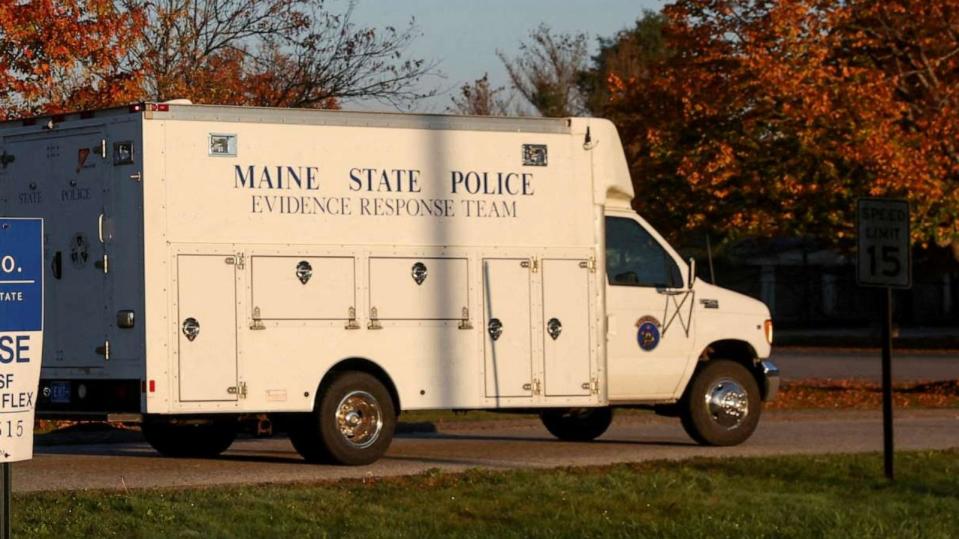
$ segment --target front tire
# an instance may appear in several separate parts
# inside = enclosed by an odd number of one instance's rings
[[[696,373],[681,402],[681,419],[684,429],[694,440],[703,445],[720,446],[738,445],[748,439],[756,429],[762,409],[759,387],[755,378],[744,366],[733,361],[716,359],[710,361]]]
[[[157,452],[166,457],[181,458],[214,458],[230,447],[237,435],[237,425],[231,421],[190,422],[173,420],[174,419],[148,419],[143,422],[141,429],[145,439]]]
[[[560,440],[582,442],[591,441],[605,433],[612,421],[612,408],[583,408],[546,410],[540,413],[541,420],[548,431]]]
[[[290,440],[296,450],[309,462],[320,462],[347,465],[364,465],[373,463],[385,454],[392,440],[396,424],[396,414],[391,395],[380,381],[367,373],[350,371],[337,374],[319,396],[314,412],[304,415],[290,431]]]

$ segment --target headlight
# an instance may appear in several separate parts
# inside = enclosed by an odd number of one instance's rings
[[[764,321],[763,327],[765,336],[767,343],[771,345],[773,342],[773,321],[769,319]]]

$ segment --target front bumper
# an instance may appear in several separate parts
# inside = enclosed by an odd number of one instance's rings
[[[761,361],[760,365],[763,379],[764,394],[762,399],[767,402],[773,401],[779,392],[780,382],[780,369],[769,359]]]

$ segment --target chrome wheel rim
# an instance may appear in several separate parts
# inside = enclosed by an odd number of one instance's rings
[[[734,380],[729,378],[723,378],[713,383],[706,392],[705,399],[707,410],[712,420],[720,426],[728,430],[732,430],[740,426],[748,416],[749,410],[749,404],[748,395],[744,387]]]
[[[348,444],[358,449],[366,448],[374,444],[378,439],[383,426],[383,422],[381,408],[376,398],[368,392],[359,390],[350,392],[342,398],[337,406],[335,420],[340,434]]]

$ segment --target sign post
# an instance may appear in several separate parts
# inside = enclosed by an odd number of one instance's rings
[[[894,479],[894,454],[891,358],[892,352],[892,288],[909,288],[911,284],[911,249],[908,202],[904,200],[875,198],[860,198],[857,202],[857,230],[858,234],[857,281],[860,286],[880,287],[881,323],[884,460],[885,475],[890,480]]]
[[[0,502],[0,535],[5,538],[10,537],[11,463],[32,458],[35,409],[42,354],[43,306],[43,219],[0,218],[0,464],[2,495]]]

